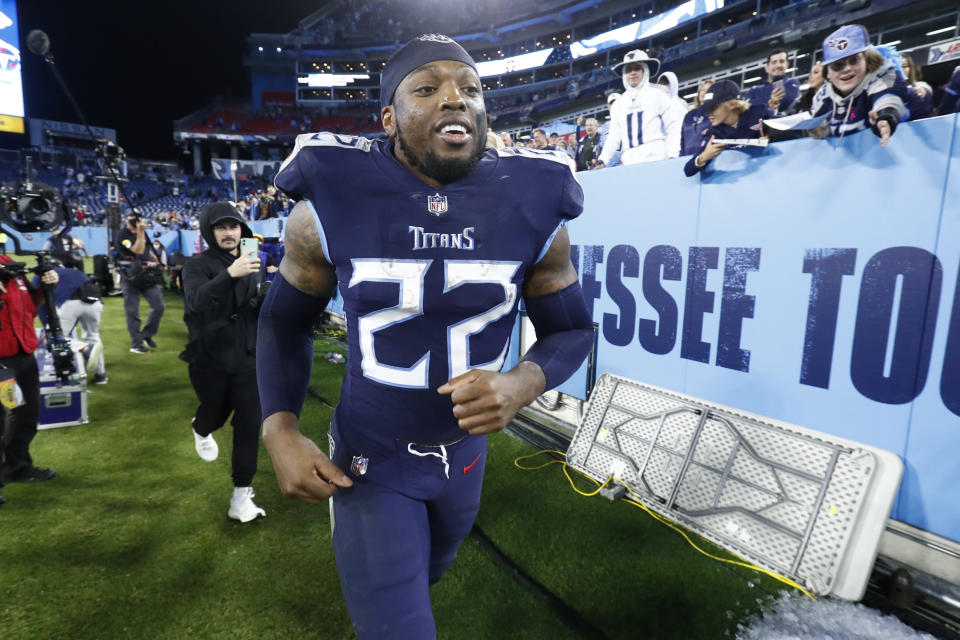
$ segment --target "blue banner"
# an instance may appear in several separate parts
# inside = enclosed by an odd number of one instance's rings
[[[69,234],[83,243],[84,247],[89,255],[107,254],[108,244],[106,227],[83,226],[70,228]],[[19,233],[15,231],[4,229],[8,236],[16,236],[19,240],[23,251],[36,251],[41,250],[51,234],[50,232],[35,232]],[[13,253],[14,245],[12,238],[6,244],[7,253]]]
[[[599,324],[598,373],[609,372],[894,451],[904,459],[907,468],[892,517],[954,540],[960,540],[960,506],[953,495],[960,481],[960,319],[960,176],[958,123],[956,115],[900,125],[886,149],[868,132],[837,140],[798,140],[744,153],[727,150],[700,177],[686,178],[681,170],[685,159],[578,174],[585,190],[585,213],[570,225],[572,256],[595,322]]]

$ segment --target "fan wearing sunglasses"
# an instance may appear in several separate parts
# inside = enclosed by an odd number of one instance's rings
[[[906,105],[908,87],[899,68],[895,52],[879,50],[870,45],[869,34],[862,25],[843,25],[823,41],[823,64],[826,68],[827,82],[814,97],[811,111],[815,117],[827,114],[828,135],[840,137],[870,128],[881,140],[881,147],[885,147],[899,122],[910,118]]]

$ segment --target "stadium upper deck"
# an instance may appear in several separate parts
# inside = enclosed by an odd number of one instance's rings
[[[776,46],[790,51],[790,76],[805,78],[816,59],[822,34],[839,23],[860,22],[868,27],[876,43],[894,43],[902,50],[912,50],[925,59],[928,46],[957,34],[957,8],[948,0],[692,0],[682,3],[591,0],[575,2],[508,3],[498,0],[488,3],[437,2],[430,0],[415,3],[380,0],[368,4],[344,0],[329,4],[303,19],[295,30],[285,34],[252,34],[244,63],[250,68],[252,93],[249,103],[209,105],[175,123],[175,139],[211,139],[232,143],[288,142],[302,131],[324,129],[362,135],[378,134],[379,71],[396,44],[421,31],[445,31],[467,47],[480,65],[489,112],[497,119],[496,129],[517,131],[538,124],[603,110],[605,93],[620,89],[620,80],[605,71],[628,50],[642,47],[680,77],[681,95],[689,96],[701,79],[729,77],[745,87],[759,80],[765,52]]]

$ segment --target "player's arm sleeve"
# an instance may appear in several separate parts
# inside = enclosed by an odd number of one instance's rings
[[[259,317],[257,345],[257,379],[263,420],[277,412],[287,411],[299,416],[307,391],[313,363],[313,324],[327,306],[330,296],[313,296],[302,292],[286,281],[279,272],[270,287],[261,309]]]
[[[611,116],[610,125],[605,139],[600,157],[600,160],[604,165],[609,164],[616,152],[620,149],[622,136],[619,123],[619,115],[614,113],[615,109],[611,109]]]
[[[522,361],[536,363],[541,369],[546,380],[545,390],[553,389],[575,373],[591,350],[593,343],[593,324],[583,296],[579,280],[570,260],[570,246],[565,224],[561,225],[552,237],[549,248],[538,262],[530,270],[524,286],[524,301],[527,313],[535,329],[537,340],[523,356]]]
[[[593,325],[586,306],[579,280],[560,290],[545,295],[524,298],[528,316],[533,324],[537,337],[536,341],[525,354],[522,361],[536,363],[542,370],[546,381],[545,390],[552,389],[569,379],[578,369],[591,350],[593,342]]]

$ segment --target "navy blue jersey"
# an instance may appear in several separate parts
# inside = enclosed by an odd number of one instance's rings
[[[336,271],[348,327],[348,364],[337,414],[339,424],[374,430],[410,441],[431,442],[456,438],[463,434],[453,416],[450,397],[436,393],[438,386],[470,369],[500,370],[505,358],[526,270],[542,258],[562,223],[581,214],[583,196],[569,159],[564,153],[513,148],[489,150],[469,176],[438,189],[423,183],[393,157],[392,142],[320,133],[299,136],[295,147],[276,176],[276,186],[296,199],[306,199],[313,205],[325,255]]]

